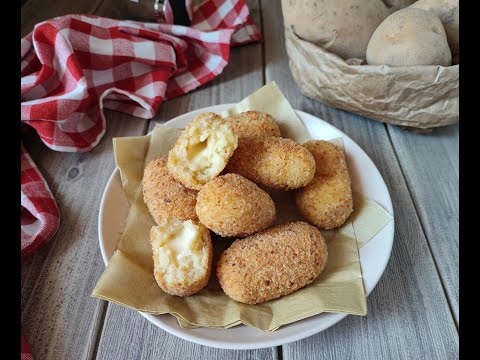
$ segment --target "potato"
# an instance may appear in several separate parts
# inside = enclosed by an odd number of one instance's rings
[[[200,114],[190,123],[186,127],[177,140],[174,146],[169,152],[167,166],[170,174],[178,181],[190,189],[200,190],[204,184],[221,173],[238,144],[238,138],[229,124],[226,123],[223,118],[214,113],[209,112]]]
[[[447,39],[452,55],[452,64],[459,64],[459,0],[419,0],[409,7],[412,8],[417,8],[432,12],[438,16],[444,27]]]
[[[373,65],[405,66],[422,65],[436,65],[447,66],[451,65],[451,53],[447,41],[443,26],[439,18],[434,14],[421,9],[409,8],[405,8],[394,13],[384,20],[375,31],[368,45],[367,52],[367,63]]]
[[[183,221],[175,220],[162,222],[157,226],[151,227],[150,240],[152,246],[154,266],[154,276],[160,288],[167,293],[178,296],[189,296],[199,291],[208,283],[211,272],[212,258],[213,250],[209,231],[206,227],[190,220]]]
[[[276,207],[271,197],[254,183],[240,175],[236,174],[227,174],[216,178],[205,184],[198,194],[197,198],[196,211],[201,223],[214,232],[222,236],[246,236],[265,229],[271,226],[274,222],[276,218]]]
[[[328,253],[326,242],[318,229],[304,222],[294,222],[275,227],[241,240],[237,240],[227,249],[223,252],[218,262],[216,272],[220,285],[225,293],[234,300],[248,304],[257,304],[286,295],[290,294],[311,283],[317,278],[326,266]]]
[[[227,171],[239,174],[260,185],[272,188],[288,190],[298,188],[307,185],[313,178],[315,171],[315,160],[308,150],[299,144],[290,139],[270,136],[271,137],[249,137],[240,139],[238,146],[226,167]]]
[[[387,7],[390,11],[390,12],[394,12],[398,10],[402,9],[409,6],[410,5],[416,1],[414,0],[382,0],[383,2]]]
[[[165,220],[171,220],[175,219],[182,220],[198,220],[195,210],[197,191],[187,188],[170,175],[167,168],[167,157],[159,157],[149,162],[145,168],[143,180],[142,179],[144,201],[148,208],[150,213],[157,224]]]
[[[331,229],[343,225],[353,211],[353,202],[350,177],[348,171],[344,153],[341,148],[327,141],[322,141],[316,140],[307,142],[304,146],[313,154],[316,162],[316,172],[313,181],[305,187],[296,190],[295,195],[295,202],[300,213],[309,221],[321,229]]]
[[[282,0],[282,7],[285,27],[290,27],[296,35],[305,40],[315,44],[345,59],[355,58],[360,59],[365,59],[367,46],[370,39],[377,26],[389,15],[389,11],[382,0]]]

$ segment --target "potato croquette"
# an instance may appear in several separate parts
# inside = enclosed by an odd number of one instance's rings
[[[239,174],[260,185],[272,188],[288,190],[305,186],[313,179],[315,172],[315,161],[312,155],[307,149],[290,139],[270,136],[268,137],[253,137],[241,138],[238,146],[228,164],[226,168],[228,172]]]
[[[281,133],[278,125],[272,116],[266,113],[255,111],[248,111],[233,115],[225,118],[225,121],[230,124],[239,138],[243,137],[260,136],[271,136],[280,137]]]
[[[330,229],[342,226],[353,211],[353,203],[350,176],[349,175],[344,153],[342,149],[331,143],[326,141],[310,141],[303,145],[314,155],[316,163],[316,172],[313,181],[305,187],[297,190],[295,196],[295,200],[300,213],[310,222],[322,229]]]
[[[164,222],[151,228],[150,237],[153,252],[154,270],[154,276],[160,288],[165,292],[172,295],[183,296],[189,296],[201,290],[208,282],[211,274],[212,256],[212,245],[209,231],[206,227],[190,220],[185,221],[173,220],[169,222]]]
[[[327,261],[327,246],[323,237],[318,229],[304,222],[293,222],[272,228],[243,239],[234,241],[232,245],[222,253],[217,265],[216,272],[221,287],[228,296],[237,301],[248,304],[257,304],[289,294],[313,282],[324,269]]]
[[[149,162],[145,168],[143,180],[143,193],[144,201],[148,208],[150,213],[157,224],[161,223],[162,221],[175,219],[182,220],[198,220],[195,210],[197,191],[187,188],[170,175],[167,168],[167,157],[159,157]]]
[[[271,197],[254,183],[247,179],[237,174],[227,174],[218,177],[207,183],[199,192],[197,198],[196,211],[201,223],[214,232],[224,237],[235,236],[246,236],[265,229],[271,226],[274,222],[276,218],[276,210],[275,205]]]
[[[204,184],[219,174],[224,168],[237,146],[238,140],[237,136],[233,131],[230,125],[225,122],[218,114],[211,113],[203,113],[196,117],[184,130],[169,153],[167,165],[169,171],[174,178],[189,188],[199,191]]]

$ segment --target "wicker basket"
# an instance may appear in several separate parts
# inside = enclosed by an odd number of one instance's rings
[[[336,55],[328,52],[320,47],[301,39],[289,28],[285,28],[286,46],[291,72],[302,94],[331,106],[362,115],[379,121],[416,129],[427,129],[456,123],[459,119],[459,65],[446,67],[438,66],[425,66],[395,67],[371,65],[351,65]]]

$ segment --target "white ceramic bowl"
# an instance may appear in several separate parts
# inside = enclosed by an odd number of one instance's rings
[[[166,331],[183,339],[207,346],[229,349],[253,349],[277,346],[302,339],[322,331],[344,318],[348,314],[324,313],[284,326],[273,332],[264,332],[244,325],[240,325],[226,330],[208,328],[182,329],[175,318],[168,314],[158,316],[145,313],[140,313],[152,323]],[[341,137],[343,141],[350,174],[355,187],[367,197],[374,200],[382,206],[393,216],[393,209],[390,196],[384,180],[375,165],[363,150],[348,136],[328,123],[312,115],[296,110],[298,115],[314,139],[325,140]],[[101,201],[99,216],[99,240],[101,252],[104,261],[107,265],[115,250],[118,241],[123,231],[128,211],[128,203],[122,190],[118,168],[110,177]],[[359,251],[365,287],[367,295],[372,291],[383,273],[391,253],[394,235],[394,222],[392,221],[384,228]],[[173,127],[182,128],[200,113],[210,111],[220,113],[233,104],[224,104],[205,108],[188,113],[171,120],[165,124]]]

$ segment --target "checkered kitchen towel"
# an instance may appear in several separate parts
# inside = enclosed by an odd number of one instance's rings
[[[187,0],[186,5],[191,21],[191,27],[172,25],[173,18],[171,8],[167,5],[166,23],[147,23],[111,19],[88,15],[67,15],[37,24],[32,32],[21,40],[21,120],[35,129],[43,142],[50,148],[57,151],[78,152],[88,151],[97,145],[104,134],[106,126],[103,108],[113,109],[147,119],[152,118],[163,101],[186,93],[211,80],[221,73],[229,61],[230,47],[260,40],[261,36],[251,19],[244,0],[207,0],[197,5]],[[38,169],[22,146],[21,152],[22,164],[21,192],[22,214],[22,229],[21,234],[22,256],[27,255],[54,235],[59,225],[59,212],[49,188]]]

